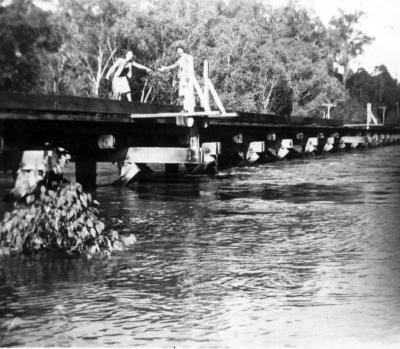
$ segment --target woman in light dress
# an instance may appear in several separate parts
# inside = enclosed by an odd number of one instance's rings
[[[124,58],[118,58],[115,63],[111,66],[106,75],[106,79],[109,79],[113,74],[112,84],[112,88],[113,94],[112,98],[117,100],[121,100],[122,95],[126,95],[127,100],[130,101],[132,100],[131,94],[131,90],[128,79],[131,79],[132,75],[132,68],[133,66],[139,69],[145,70],[147,72],[151,72],[151,69],[143,65],[136,63],[133,59],[133,52],[128,50]]]

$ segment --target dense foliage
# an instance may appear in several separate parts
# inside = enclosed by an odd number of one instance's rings
[[[3,220],[0,224],[0,254],[41,251],[45,250],[71,254],[79,254],[84,253],[90,255],[97,253],[103,253],[107,255],[113,250],[123,248],[117,232],[105,230],[105,225],[97,216],[97,203],[90,194],[83,192],[80,184],[62,184],[54,190],[48,189],[43,185],[39,186],[36,193],[34,202],[28,205],[17,203],[11,212],[6,212]]]
[[[344,112],[351,112],[358,119],[365,119],[365,112],[361,106],[365,106],[368,103],[372,102],[375,107],[374,112],[381,122],[385,116],[385,122],[389,124],[399,124],[400,112],[399,108],[400,96],[400,86],[397,81],[393,79],[385,66],[381,65],[376,67],[372,75],[363,69],[360,69],[351,75],[347,81],[347,87],[353,97],[351,102],[345,106],[349,109]]]
[[[378,106],[385,106],[387,114],[398,115],[399,85],[383,66],[374,77],[363,70],[355,73],[350,70],[350,63],[372,39],[357,29],[362,12],[340,13],[326,26],[319,19],[294,1],[280,7],[271,7],[257,0],[147,0],[139,1],[117,0],[61,0],[55,12],[45,12],[33,5],[32,0],[14,0],[8,5],[0,5],[0,39],[2,43],[0,54],[0,88],[4,90],[87,96],[108,96],[110,88],[104,78],[106,71],[116,58],[122,55],[124,49],[132,49],[139,63],[155,68],[172,63],[175,59],[175,44],[183,39],[189,52],[194,56],[197,75],[202,76],[202,61],[207,58],[210,62],[210,75],[223,102],[228,109],[267,112],[287,115],[322,116],[328,103],[337,104],[332,113],[336,117],[365,119],[365,102],[371,102],[378,113]],[[176,103],[177,77],[173,74],[148,74],[136,69],[132,83],[134,99],[148,102]]]

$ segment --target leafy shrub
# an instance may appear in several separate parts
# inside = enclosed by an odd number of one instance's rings
[[[109,255],[111,251],[123,249],[117,231],[105,231],[105,224],[97,217],[99,203],[92,198],[91,194],[83,192],[80,184],[64,184],[49,190],[44,184],[37,187],[34,202],[29,205],[15,203],[13,211],[6,213],[0,225],[0,251],[4,254],[19,252],[28,252],[48,250],[71,254],[85,253],[89,255],[97,253],[102,253]]]

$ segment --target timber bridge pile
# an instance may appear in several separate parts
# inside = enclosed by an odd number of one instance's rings
[[[150,170],[149,164],[165,164],[166,173],[175,173],[183,168],[191,173],[203,173],[238,164],[270,161],[308,154],[337,151],[362,147],[400,143],[400,127],[378,124],[361,124],[345,125],[339,120],[290,117],[242,112],[206,111],[199,109],[192,113],[184,113],[179,106],[146,104],[88,98],[53,96],[40,96],[0,93],[0,137],[1,167],[6,170],[30,173],[46,171],[60,161],[60,148],[67,150],[75,163],[77,181],[88,187],[96,185],[96,162],[117,162],[121,164],[120,181],[126,184],[140,172]]]

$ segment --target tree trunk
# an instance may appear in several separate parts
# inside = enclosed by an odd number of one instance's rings
[[[141,98],[140,102],[143,103],[145,96],[145,91],[148,83],[148,79],[146,79],[145,82],[144,86],[143,86],[141,94]]]
[[[102,74],[103,69],[102,65],[103,57],[103,51],[101,45],[99,45],[99,51],[97,57],[97,68],[96,77],[94,83],[93,95],[97,97],[99,95],[100,83],[103,73]]]
[[[100,85],[100,81],[96,79],[95,83],[94,81],[93,95],[97,97],[99,96]]]
[[[344,66],[343,76],[342,81],[343,79],[343,85],[346,89],[346,85],[349,75],[350,68],[349,67],[349,63],[346,63]]]
[[[277,83],[277,79],[274,79],[271,85],[270,91],[269,91],[268,95],[263,104],[264,110],[264,112],[269,112],[269,105],[271,101],[272,93],[272,92],[275,87]]]

